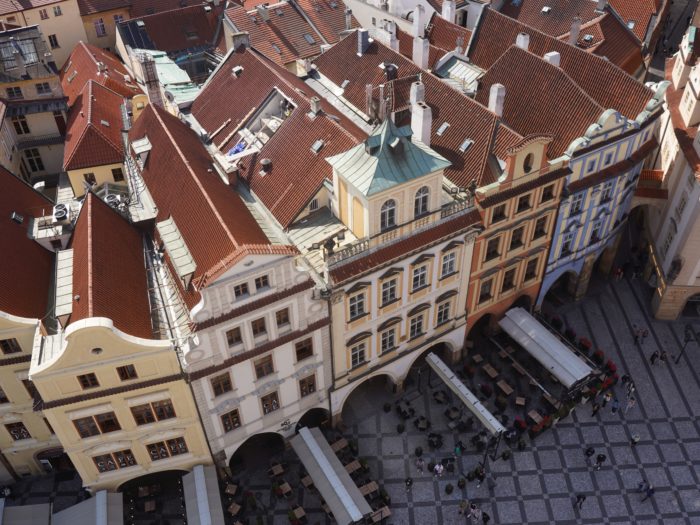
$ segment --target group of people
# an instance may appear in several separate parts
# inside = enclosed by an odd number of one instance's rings
[[[487,525],[490,520],[490,516],[485,512],[478,508],[475,503],[470,503],[466,500],[461,500],[459,508],[459,514],[464,516],[468,519],[474,524],[482,523]]]

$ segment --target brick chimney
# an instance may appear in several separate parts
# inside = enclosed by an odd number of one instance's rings
[[[413,21],[412,32],[414,37],[424,37],[425,33],[425,10],[423,6],[419,4],[416,7],[413,13]]]
[[[369,31],[366,29],[359,29],[357,33],[357,45],[358,43],[357,55],[361,57],[367,50],[369,46]]]
[[[573,46],[576,46],[579,36],[582,22],[580,17],[578,16],[573,19],[570,32],[568,43]]]
[[[490,89],[489,98],[488,109],[499,117],[502,117],[503,113],[505,97],[505,86],[497,83],[492,85]]]
[[[528,50],[530,37],[527,33],[522,32],[517,35],[516,40],[516,46],[526,51]]]
[[[455,23],[456,11],[455,0],[444,0],[442,5],[441,16],[446,20],[452,23]]]
[[[414,138],[430,147],[432,121],[432,109],[424,102],[424,96],[425,86],[419,81],[413,83],[410,90],[411,110],[411,126]]]
[[[560,65],[560,61],[561,57],[559,52],[554,51],[546,53],[543,57],[545,61],[557,67],[561,66]]]

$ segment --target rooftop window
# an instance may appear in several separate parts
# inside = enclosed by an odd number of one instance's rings
[[[309,45],[310,44],[315,44],[315,40],[314,39],[310,34],[306,33],[303,36],[303,37]]]
[[[449,127],[451,125],[447,122],[445,122],[441,124],[436,133],[438,136],[442,136]]]
[[[463,142],[459,147],[459,151],[463,153],[467,151],[471,146],[474,142],[472,139],[466,138]]]

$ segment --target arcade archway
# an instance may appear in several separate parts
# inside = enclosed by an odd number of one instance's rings
[[[235,474],[244,470],[252,471],[268,465],[271,457],[282,453],[285,449],[285,442],[281,435],[274,432],[258,433],[250,437],[238,448],[229,461],[229,465],[231,472]]]

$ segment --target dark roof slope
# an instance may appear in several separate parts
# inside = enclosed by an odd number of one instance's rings
[[[81,16],[84,16],[112,10],[128,8],[131,4],[131,0],[78,0],[79,9]]]
[[[345,11],[346,7],[342,0],[295,0],[296,5],[301,9],[306,16],[329,44],[333,44],[339,41],[341,37],[341,33],[346,30],[345,15]],[[360,25],[353,15],[351,18],[351,29],[360,27]]]

